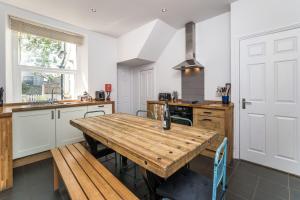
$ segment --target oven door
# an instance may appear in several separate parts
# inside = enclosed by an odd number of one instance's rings
[[[193,111],[191,107],[175,106],[170,106],[170,109],[171,121],[174,123],[185,125],[191,126],[192,125],[193,117]]]
[[[192,120],[188,119],[189,118],[184,118],[177,115],[173,115],[172,117],[171,115],[171,122],[174,123],[185,125],[190,126],[192,126]]]

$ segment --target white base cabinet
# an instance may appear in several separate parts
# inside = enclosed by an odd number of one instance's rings
[[[56,111],[56,146],[60,146],[68,144],[76,143],[77,142],[84,141],[83,133],[81,131],[74,127],[70,124],[70,120],[76,119],[83,118],[85,113],[87,112],[87,106],[83,106],[79,107],[75,107],[58,109]]]
[[[84,141],[84,137],[82,132],[74,127],[70,125],[70,120],[81,118],[83,118],[85,113],[88,111],[94,111],[101,110],[105,111],[105,114],[112,114],[112,104],[106,104],[102,105],[81,106],[57,109],[53,109],[33,111],[29,111],[19,112],[13,113],[13,159],[15,159],[27,156],[49,150],[57,147],[82,141]],[[88,117],[102,115],[102,113],[93,113],[88,115]]]
[[[55,147],[55,110],[43,110],[35,111],[21,112],[13,113],[13,159],[15,159],[23,157],[48,150],[49,150]]]

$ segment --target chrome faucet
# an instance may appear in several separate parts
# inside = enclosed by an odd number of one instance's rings
[[[50,104],[53,104],[54,102],[54,92],[55,88],[52,88],[51,95],[51,99],[49,101]]]
[[[64,98],[63,92],[64,93],[63,89],[59,87],[54,87],[53,89],[52,87],[51,94],[51,99],[49,99],[49,103],[52,104],[54,103],[54,90],[56,89],[60,89],[61,91],[61,100],[65,99]]]

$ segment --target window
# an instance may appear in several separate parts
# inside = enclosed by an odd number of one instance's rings
[[[26,33],[14,31],[13,34],[14,62],[14,84],[16,84],[17,96],[15,99],[25,102],[34,100],[41,101],[49,100],[52,96],[52,92],[55,100],[65,99],[70,99],[74,98],[75,80],[77,69],[77,45],[75,44]]]

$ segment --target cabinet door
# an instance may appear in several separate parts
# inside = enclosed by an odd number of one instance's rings
[[[42,152],[51,149],[55,147],[55,110],[38,110],[40,111],[35,111],[21,112],[13,113],[13,158],[15,159]]]
[[[80,107],[76,107],[57,109],[56,112],[56,146],[60,146],[73,143],[80,142],[84,140],[83,133],[78,129],[74,127],[70,124],[70,120],[76,119],[83,118],[87,110],[87,106],[84,106]]]
[[[112,104],[106,104],[102,105],[98,105],[88,106],[88,111],[97,111],[101,110],[105,112],[105,114],[112,114]],[[104,115],[101,113],[90,113],[92,114],[88,114],[88,117],[98,116],[99,115]]]

